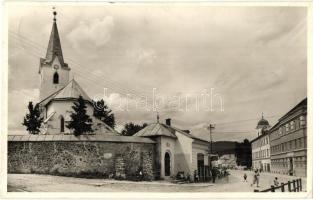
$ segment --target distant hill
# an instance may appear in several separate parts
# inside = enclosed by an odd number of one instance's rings
[[[216,141],[218,142],[213,142],[213,146],[212,150],[214,154],[218,154],[220,156],[227,154],[236,154],[236,146],[238,143],[239,142],[229,141]]]

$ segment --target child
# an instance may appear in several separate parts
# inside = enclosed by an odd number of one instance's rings
[[[244,182],[247,182],[247,176],[245,172],[243,178],[244,176]]]

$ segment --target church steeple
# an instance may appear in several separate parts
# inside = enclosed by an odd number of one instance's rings
[[[40,98],[41,100],[47,97],[67,85],[69,81],[69,75],[70,69],[66,63],[64,63],[63,55],[61,45],[60,39],[57,26],[56,19],[57,12],[53,10],[53,23],[47,50],[45,58],[41,58],[40,61],[39,71],[40,77]]]
[[[45,61],[47,62],[51,62],[56,57],[58,57],[59,60],[61,65],[64,67],[67,65],[64,62],[63,56],[60,39],[57,26],[56,19],[57,12],[55,11],[53,11],[54,18],[53,19],[53,23],[52,30],[51,32],[47,50],[46,55]]]

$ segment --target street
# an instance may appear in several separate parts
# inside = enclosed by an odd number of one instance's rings
[[[254,189],[265,189],[270,187],[273,183],[274,177],[278,177],[279,182],[285,182],[297,178],[284,175],[267,173],[261,173],[260,178],[260,187],[251,186],[253,176],[253,172],[236,170],[231,170],[228,178],[218,179],[215,184],[209,183],[176,184],[165,181],[141,182],[96,179],[91,179],[68,177],[32,174],[8,174],[8,192],[253,192]],[[243,182],[243,175],[245,172],[248,176],[248,182]],[[305,191],[306,185],[306,178],[303,178],[302,185],[303,183],[303,191]]]

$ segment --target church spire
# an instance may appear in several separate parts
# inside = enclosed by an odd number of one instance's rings
[[[64,66],[65,63],[64,62],[62,51],[61,44],[60,40],[57,26],[56,19],[57,12],[54,9],[53,14],[54,15],[53,22],[52,30],[51,32],[49,41],[46,56],[46,62],[52,62],[56,55],[57,56],[59,60],[61,65]]]

